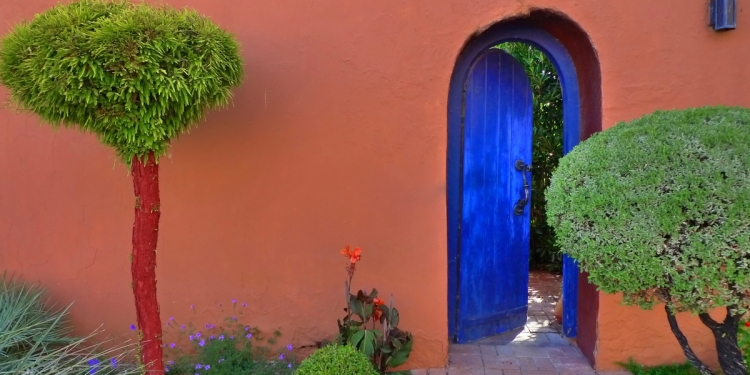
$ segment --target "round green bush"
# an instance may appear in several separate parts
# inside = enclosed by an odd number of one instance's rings
[[[227,104],[231,96],[231,88],[239,85],[244,72],[238,44],[234,37],[194,11],[120,0],[80,0],[64,5],[58,5],[20,25],[0,40],[0,83],[8,87],[14,102],[22,109],[32,111],[52,125],[77,126],[98,136],[102,142],[115,148],[126,164],[135,156],[143,156],[153,151],[156,157],[165,154],[169,141],[203,118],[208,109]]]
[[[295,373],[297,375],[379,375],[373,365],[365,355],[348,345],[342,346],[335,344],[330,344],[316,351],[309,357],[303,361],[298,369]]]
[[[685,110],[661,111],[593,135],[562,159],[547,193],[548,221],[555,229],[558,243],[563,251],[577,260],[582,270],[589,273],[589,280],[607,293],[622,292],[626,303],[648,308],[662,300],[674,311],[704,312],[711,307],[730,306],[743,313],[750,306],[750,110],[743,108],[706,107]]]

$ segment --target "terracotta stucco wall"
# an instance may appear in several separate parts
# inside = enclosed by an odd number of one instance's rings
[[[469,35],[495,22],[535,7],[555,9],[569,16],[587,31],[599,55],[602,73],[603,127],[656,110],[711,104],[750,105],[750,30],[741,4],[738,30],[719,34],[706,27],[706,2],[702,0],[636,0],[609,2],[594,0],[444,0],[345,2],[331,0],[282,2],[227,0],[168,0],[169,5],[194,7],[240,37],[248,75],[231,109],[211,114],[204,124],[175,142],[169,158],[162,159],[162,220],[157,269],[163,318],[193,319],[188,306],[196,305],[198,326],[217,318],[213,308],[234,298],[248,302],[250,321],[264,328],[281,328],[287,341],[302,344],[334,334],[335,321],[344,305],[340,297],[344,271],[337,251],[345,242],[365,249],[356,285],[395,295],[404,327],[414,332],[417,339],[410,367],[442,366],[447,357],[445,172],[447,89],[455,59]],[[57,301],[75,301],[74,322],[82,332],[103,324],[111,333],[124,333],[135,317],[129,285],[130,230],[132,223],[132,184],[124,166],[91,136],[68,130],[53,132],[32,116],[19,114],[0,108],[0,266],[47,285]],[[630,356],[648,363],[681,360],[676,342],[671,337],[661,310],[646,312],[619,306],[615,296],[600,296],[596,366],[606,370]],[[0,19],[4,25],[21,21],[54,4],[56,0],[13,0],[0,5]],[[712,358],[710,336],[693,318],[682,319],[701,356]]]

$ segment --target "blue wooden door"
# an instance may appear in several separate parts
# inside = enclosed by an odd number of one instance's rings
[[[532,97],[530,84],[522,65],[503,50],[491,49],[478,58],[470,70],[465,88],[463,171],[461,194],[461,211],[456,339],[460,343],[494,335],[523,326],[526,322],[527,315],[530,220],[529,206],[530,194],[530,172],[523,167],[531,163],[532,127]]]

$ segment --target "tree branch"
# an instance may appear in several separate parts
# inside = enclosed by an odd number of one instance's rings
[[[671,310],[668,304],[665,304],[665,309],[670,327],[673,333],[676,338],[689,362],[703,375],[714,375],[714,372],[703,362],[699,359],[690,346],[686,337],[682,332],[679,327],[675,316]]]
[[[718,329],[721,325],[721,324],[717,322],[707,313],[700,313],[698,315],[702,323],[708,327],[713,330]]]

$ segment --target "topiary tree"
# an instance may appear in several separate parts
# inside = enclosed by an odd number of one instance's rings
[[[561,250],[577,260],[582,270],[589,273],[589,280],[608,293],[622,292],[625,303],[649,309],[662,301],[671,328],[689,361],[703,374],[713,373],[692,351],[674,316],[678,312],[693,312],[713,332],[722,369],[726,375],[747,374],[737,340],[739,319],[750,307],[750,121],[750,108],[705,107],[678,111],[661,111],[628,123],[621,123],[588,139],[562,159],[547,194],[549,223],[555,228]],[[717,307],[726,307],[726,318],[720,323],[711,318],[707,311]]]
[[[295,373],[295,375],[378,375],[379,373],[375,369],[369,359],[365,355],[349,345],[342,345],[332,344],[323,347],[314,352],[312,355],[303,361]]]
[[[131,3],[126,1],[82,0],[55,7],[16,27],[0,41],[0,82],[9,88],[12,100],[21,109],[31,111],[53,126],[75,127],[94,134],[105,144],[114,148],[121,160],[130,166],[135,191],[135,219],[133,231],[132,275],[138,326],[142,345],[142,359],[151,373],[163,373],[161,341],[161,325],[157,300],[155,270],[160,204],[158,180],[158,158],[164,155],[171,141],[205,116],[208,109],[229,104],[231,88],[240,85],[243,69],[237,41],[206,18],[193,11]]]

